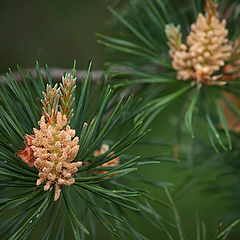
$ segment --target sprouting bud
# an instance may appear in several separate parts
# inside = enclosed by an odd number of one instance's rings
[[[165,32],[167,36],[169,42],[168,42],[170,49],[175,50],[179,50],[181,49],[182,39],[182,35],[180,27],[180,25],[175,26],[172,24],[167,24],[165,27]]]
[[[212,17],[214,17],[212,16],[218,17],[218,13],[217,9],[218,7],[217,0],[206,0],[205,3],[205,9],[204,9],[206,14],[207,20],[207,22],[210,22]]]
[[[62,82],[60,85],[60,89],[61,89],[60,93],[61,95],[60,99],[61,103],[60,109],[61,111],[67,118],[68,123],[69,123],[73,115],[73,111],[72,106],[74,99],[74,92],[76,87],[75,85],[76,79],[77,78],[70,74],[66,74],[66,75],[62,77]]]
[[[53,88],[48,84],[47,83],[46,92],[45,94],[43,91],[43,95],[44,99],[40,101],[42,101],[43,107],[42,109],[43,115],[47,120],[49,124],[53,124],[56,120],[56,116],[58,111],[59,101],[60,96],[59,92],[60,90],[61,89],[57,88],[57,83]]]

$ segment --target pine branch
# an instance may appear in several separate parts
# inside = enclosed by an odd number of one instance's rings
[[[62,80],[62,76],[67,72],[71,72],[71,69],[55,68],[54,67],[48,69],[51,76],[53,82],[59,82]],[[103,71],[101,70],[96,70],[92,71],[92,81],[96,81],[100,79],[103,73]],[[37,72],[35,68],[26,68],[22,70],[24,71],[23,72],[26,77],[28,74],[28,72],[31,72],[34,78],[37,79],[38,77]],[[78,70],[76,71],[76,75],[78,78],[78,82],[81,78],[81,76],[86,79],[87,71],[83,70]],[[17,82],[22,82],[22,77],[20,72],[18,71],[12,73]],[[45,68],[40,68],[40,73],[41,71],[42,76],[45,80],[47,79],[47,75],[46,70]],[[0,78],[0,82],[3,82],[4,84],[4,78],[8,77],[5,75],[1,75]]]
[[[116,88],[133,89],[136,85],[145,86],[137,92],[139,98],[145,99],[147,90],[154,89],[156,94],[151,94],[149,100],[138,115],[135,120],[145,120],[146,128],[158,114],[169,104],[176,101],[177,97],[172,100],[172,96],[179,96],[178,92],[188,84],[190,90],[181,94],[182,99],[189,99],[197,92],[198,98],[193,104],[182,102],[183,108],[187,109],[185,119],[186,125],[192,135],[199,123],[205,121],[205,125],[209,131],[209,140],[215,149],[231,150],[231,143],[225,117],[217,103],[222,97],[222,91],[234,91],[238,94],[240,64],[238,60],[239,44],[238,46],[240,29],[237,23],[240,17],[235,7],[239,4],[236,0],[230,1],[217,0],[195,1],[186,0],[182,1],[182,6],[177,12],[173,1],[161,3],[157,0],[136,1],[132,0],[127,2],[125,8],[118,11],[110,8],[111,13],[118,22],[121,29],[121,35],[112,37],[98,33],[98,42],[108,48],[122,53],[125,57],[112,54],[113,60],[107,64],[109,75],[113,78],[112,85]],[[113,72],[111,67],[124,66],[128,68],[125,72]],[[209,116],[207,121],[202,118],[204,114]],[[220,134],[221,130],[219,126],[223,127],[225,134]],[[209,110],[210,105],[215,108]],[[227,139],[228,146],[224,146]],[[228,19],[223,19],[224,15]],[[216,128],[211,126],[216,124]],[[198,87],[199,91],[195,91]]]
[[[62,222],[62,228],[56,232],[56,236],[64,236],[62,229],[71,229],[75,239],[79,239],[79,231],[84,240],[84,235],[89,233],[87,223],[96,219],[100,221],[110,234],[122,235],[121,228],[131,235],[142,236],[138,239],[147,239],[132,226],[128,220],[130,211],[138,215],[146,207],[139,202],[148,201],[152,199],[147,192],[130,185],[132,178],[137,179],[134,173],[139,165],[143,166],[157,162],[134,156],[124,157],[124,153],[131,147],[141,140],[148,131],[141,131],[142,123],[134,123],[134,111],[130,111],[133,100],[129,99],[119,98],[119,94],[114,95],[113,90],[103,82],[91,85],[91,64],[83,81],[75,81],[75,69],[71,70],[73,74],[65,75],[62,80],[62,84],[59,89],[57,84],[53,88],[53,80],[48,69],[44,69],[45,76],[37,63],[36,70],[36,80],[31,73],[26,77],[19,69],[22,80],[18,82],[11,71],[5,80],[5,84],[0,82],[0,184],[0,195],[5,197],[0,199],[0,214],[4,215],[7,219],[11,219],[11,213],[15,216],[16,221],[8,224],[10,228],[6,230],[0,219],[0,238],[28,237],[40,219],[44,214],[54,224],[56,215],[51,212],[52,207],[61,202],[59,216],[67,214],[68,220]],[[122,129],[120,134],[114,134],[122,123],[128,125]],[[119,221],[118,228],[109,221],[109,217]],[[46,235],[53,235],[54,229],[49,229]],[[19,150],[24,142],[25,135],[25,150]],[[97,103],[91,100],[97,96]],[[48,194],[47,203],[43,200]],[[113,208],[108,208],[110,201]],[[41,98],[44,110],[42,113]],[[19,211],[13,212],[17,207]],[[60,102],[58,96],[62,97]],[[106,145],[109,141],[112,144]],[[90,215],[90,219],[85,217]]]

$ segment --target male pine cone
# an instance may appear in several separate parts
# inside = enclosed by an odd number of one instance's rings
[[[228,31],[225,27],[226,25],[226,20],[220,21],[216,16],[212,16],[209,21],[208,21],[206,16],[199,14],[196,24],[191,25],[191,32],[187,39],[187,43],[189,47],[189,51],[192,62],[192,66],[196,74],[196,78],[197,82],[211,81],[211,75],[215,72],[219,71],[224,65],[231,55],[232,46],[229,44],[229,40],[227,39]]]
[[[217,2],[210,0],[206,0],[205,15],[199,13],[196,23],[191,25],[191,31],[187,39],[187,45],[181,43],[177,45],[173,38],[174,34],[173,33],[180,35],[180,28],[177,28],[171,25],[167,25],[166,32],[169,40],[170,50],[170,54],[173,60],[172,63],[173,68],[178,71],[177,78],[183,80],[194,79],[198,82],[211,84],[221,76],[219,74],[214,76],[213,74],[217,72],[224,66],[226,61],[231,57],[232,47],[227,37],[228,31],[226,28],[226,20],[220,20],[217,11]]]
[[[34,129],[35,137],[32,143],[32,149],[34,153],[35,160],[34,165],[39,171],[39,178],[37,181],[37,186],[44,182],[46,182],[44,189],[46,192],[53,184],[55,187],[55,191],[54,202],[59,198],[61,191],[61,186],[70,185],[74,184],[75,180],[72,176],[78,171],[78,167],[82,165],[82,162],[76,162],[72,163],[76,156],[79,149],[78,141],[79,142],[78,136],[74,138],[75,134],[75,130],[71,129],[67,124],[67,120],[66,116],[59,112],[57,114],[56,124],[52,125],[46,124],[44,115],[39,122],[40,130]],[[70,139],[75,138],[72,140]]]

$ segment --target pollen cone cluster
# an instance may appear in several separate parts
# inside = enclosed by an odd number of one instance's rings
[[[177,78],[183,80],[194,79],[198,82],[211,84],[220,78],[218,71],[224,66],[227,60],[229,60],[232,51],[232,47],[227,37],[228,31],[226,28],[226,20],[220,20],[217,11],[217,5],[216,1],[210,0],[206,0],[205,15],[199,13],[196,23],[191,25],[191,31],[187,39],[187,45],[180,44],[177,49],[173,43],[174,39],[170,33],[172,31],[176,31],[176,28],[171,27],[167,32],[168,39],[171,46],[170,54],[173,60],[172,63],[174,69],[178,71]],[[169,29],[170,25],[167,26]]]
[[[190,55],[187,51],[187,47],[186,45],[182,43],[182,36],[180,30],[180,26],[176,27],[171,24],[166,26],[166,33],[169,39],[169,43],[170,49],[169,53],[173,60],[172,63],[174,69],[178,71],[177,78],[179,79],[186,80],[194,77],[194,73],[192,69],[192,63]]]
[[[41,100],[43,105],[41,119],[38,123],[40,129],[33,128],[35,135],[26,135],[24,139],[28,140],[24,142],[26,146],[25,149],[17,151],[17,156],[20,158],[31,167],[36,167],[39,172],[39,178],[36,183],[37,187],[46,182],[44,189],[46,191],[55,186],[55,193],[54,200],[56,201],[60,195],[62,186],[71,185],[75,183],[73,176],[78,170],[78,167],[82,165],[82,162],[73,162],[78,152],[79,148],[78,144],[79,140],[75,135],[75,130],[71,129],[69,125],[71,119],[73,115],[72,105],[74,100],[73,96],[75,88],[76,77],[69,74],[62,77],[62,82],[59,89],[57,83],[52,89],[51,85],[47,85],[46,92],[43,92],[43,100]]]
[[[223,67],[225,63],[230,57],[232,48],[227,37],[229,31],[225,28],[226,24],[225,20],[220,21],[216,16],[211,17],[208,23],[206,16],[199,14],[197,22],[190,27],[192,31],[188,37],[187,42],[189,49],[190,55],[192,59],[192,63],[194,70],[196,73],[196,79],[198,82],[205,81],[211,81],[211,75],[215,72],[219,71],[221,67]]]
[[[120,162],[120,158],[118,157],[115,158],[99,166],[98,167],[98,168],[109,167],[114,167],[118,166]],[[109,149],[109,146],[105,144],[103,144],[100,149],[101,150],[97,150],[94,152],[94,156],[96,156],[96,157],[106,153]],[[103,174],[108,173],[108,171],[97,171],[98,174]],[[111,175],[107,176],[107,178],[113,177],[116,174]],[[114,153],[112,152],[110,153],[108,154],[111,155]]]
[[[79,148],[78,142],[79,142],[78,136],[74,138],[75,134],[75,130],[71,129],[67,124],[67,120],[66,116],[59,112],[57,114],[56,124],[52,125],[45,122],[45,118],[46,117],[42,116],[39,122],[40,130],[34,128],[35,138],[32,142],[32,149],[34,153],[35,160],[34,165],[39,171],[39,178],[37,181],[37,186],[44,182],[46,182],[44,189],[46,192],[51,186],[55,185],[55,194],[54,198],[55,202],[59,197],[61,192],[61,186],[72,185],[76,180],[71,176],[78,171],[78,167],[82,165],[82,162],[76,162],[72,163],[76,156]]]

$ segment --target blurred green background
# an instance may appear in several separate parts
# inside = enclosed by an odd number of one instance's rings
[[[36,59],[42,64],[46,63],[51,67],[71,68],[73,62],[73,58],[77,60],[78,69],[86,69],[89,60],[93,60],[93,69],[102,69],[105,58],[105,49],[97,44],[95,34],[97,32],[111,34],[111,29],[106,25],[111,16],[107,8],[108,0],[94,0],[48,1],[44,0],[40,1],[4,1],[0,0],[0,22],[1,40],[0,51],[1,55],[0,62],[0,72],[3,73],[10,67],[14,70],[18,63],[21,67],[34,67]],[[177,203],[178,208],[183,220],[185,232],[189,239],[196,239],[196,213],[198,213],[201,220],[205,221],[207,228],[208,240],[215,231],[219,222],[224,221],[224,213],[227,209],[227,201],[220,197],[214,194],[206,194],[201,191],[202,186],[195,186],[190,190]],[[156,166],[151,166],[144,169],[144,174],[153,180],[167,182],[172,182],[176,185],[182,182],[187,172],[178,164],[165,164],[163,163]],[[148,136],[149,139],[161,136],[167,143],[171,138],[174,130],[172,126],[178,110],[178,104],[173,108],[169,108],[151,124],[152,131]],[[164,239],[157,230],[152,227],[143,219],[137,221],[140,229],[148,235],[151,240],[155,240]],[[151,147],[144,147],[140,146],[133,149],[143,155],[158,154],[161,150],[159,146]],[[151,193],[159,199],[165,198],[161,191],[154,188],[150,188]],[[106,239],[104,235],[99,235],[99,240]],[[228,239],[240,239],[233,235]]]
[[[0,0],[0,19],[1,39],[0,54],[1,52],[0,65],[0,71],[5,72],[9,67],[14,68],[18,64],[23,67],[30,67],[34,66],[36,59],[42,63],[46,63],[50,66],[65,67],[71,67],[73,63],[73,59],[77,59],[79,68],[86,68],[89,60],[93,60],[95,69],[100,68],[104,60],[103,51],[102,47],[96,44],[95,32],[107,32],[106,22],[110,15],[106,6],[109,1],[105,0],[93,0],[49,1],[45,0],[39,1],[6,1]]]

